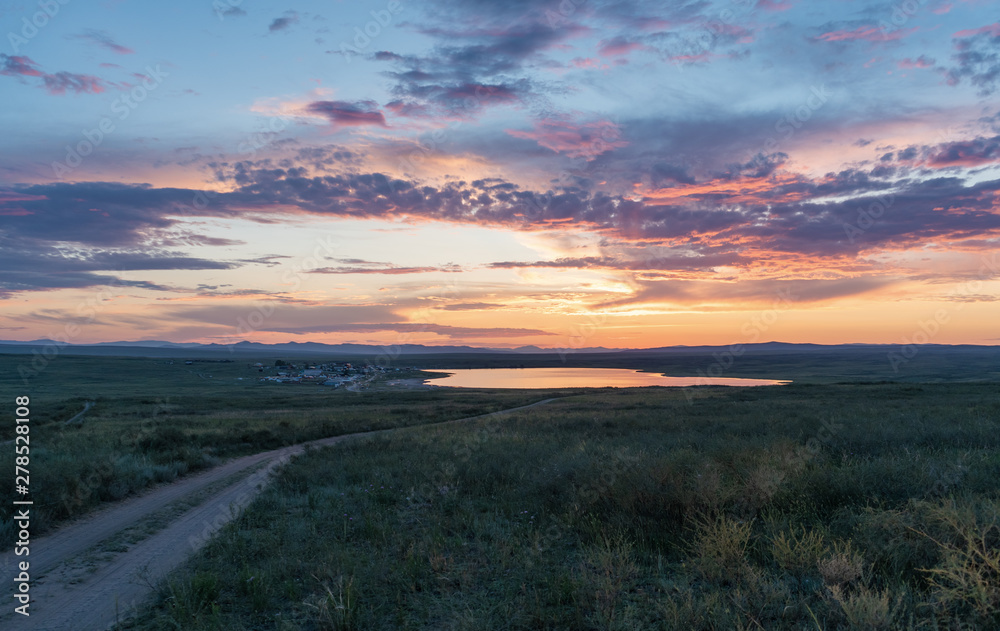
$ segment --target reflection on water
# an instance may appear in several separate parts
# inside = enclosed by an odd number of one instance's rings
[[[448,377],[429,381],[431,385],[472,388],[546,388],[591,387],[691,386],[706,385],[747,386],[782,385],[791,382],[765,379],[687,377],[669,377],[654,373],[646,373],[625,369],[585,368],[527,368],[521,369],[444,369]]]

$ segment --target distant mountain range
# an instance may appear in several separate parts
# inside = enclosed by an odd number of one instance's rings
[[[15,354],[38,352],[57,347],[60,353],[80,355],[175,357],[227,354],[237,354],[243,356],[288,356],[306,354],[328,354],[358,356],[375,356],[386,354],[393,356],[475,354],[498,354],[506,356],[514,355],[597,354],[648,355],[655,354],[707,354],[727,351],[732,346],[676,346],[640,349],[592,347],[566,349],[525,346],[512,349],[464,346],[432,346],[413,344],[379,346],[360,344],[327,344],[315,342],[294,342],[271,344],[243,341],[231,345],[219,344],[179,343],[151,340],[107,342],[75,345],[40,339],[29,341],[0,341],[0,353]],[[832,345],[768,342],[745,345],[747,351],[776,353],[783,352],[799,353],[854,349],[884,349],[901,346],[897,344],[850,344]],[[924,346],[954,349],[1000,349],[998,346],[973,345],[945,345],[933,344]]]

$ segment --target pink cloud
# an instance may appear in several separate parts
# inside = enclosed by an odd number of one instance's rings
[[[32,77],[38,77],[42,79],[44,87],[52,94],[61,95],[70,89],[76,93],[102,93],[105,88],[105,83],[99,77],[62,71],[52,74],[46,73],[40,70],[37,63],[25,56],[10,56],[0,53],[0,75]]]
[[[677,63],[696,63],[707,62],[711,60],[728,56],[726,55],[722,55],[708,51],[704,51],[698,54],[678,55],[667,58],[671,61]]]
[[[898,66],[902,69],[929,68],[933,66],[936,61],[933,59],[922,55],[916,59],[904,58],[898,62]]]
[[[306,108],[308,112],[326,117],[333,124],[340,126],[352,126],[375,125],[385,127],[386,123],[384,116],[373,101],[348,102],[344,101],[317,101],[309,104]]]
[[[545,119],[535,123],[532,131],[514,130],[506,130],[511,136],[533,140],[540,145],[558,153],[563,153],[572,158],[584,157],[591,159],[609,149],[626,146],[628,142],[621,139],[619,127],[612,122],[603,120],[584,123],[576,123],[560,119]]]
[[[599,45],[598,52],[603,56],[620,56],[627,55],[633,51],[643,49],[643,45],[637,42],[621,37],[615,37],[610,39],[601,41]]]
[[[17,75],[26,76],[43,76],[43,74],[38,68],[37,63],[25,56],[9,56],[0,54],[0,62],[3,62],[0,66],[0,75],[4,75],[13,76]]]
[[[604,64],[595,58],[578,58],[571,59],[571,64],[577,68],[600,69],[605,69],[609,67],[608,65]]]
[[[928,164],[937,167],[959,166],[974,167],[981,165],[1000,161],[1000,136],[990,138],[979,138],[972,140],[952,142],[939,145],[937,152],[929,157]]]
[[[954,33],[953,37],[960,38],[970,37],[985,33],[990,35],[992,37],[1000,37],[1000,22],[992,24],[975,29],[968,29],[959,31]]]
[[[791,0],[759,0],[757,4],[757,8],[767,11],[776,12],[785,11],[790,9],[795,5]]]
[[[848,30],[841,30],[825,33],[815,38],[817,40],[829,42],[842,41],[853,41],[860,40],[872,42],[898,40],[918,30],[919,26],[911,29],[892,31],[893,32],[884,31],[874,26],[862,26],[852,31]]]

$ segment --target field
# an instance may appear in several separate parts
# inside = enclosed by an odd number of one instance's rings
[[[162,359],[61,357],[24,387],[13,369],[19,357],[4,357],[4,392],[32,397],[32,493],[38,499],[34,534],[103,505],[229,458],[315,438],[389,427],[397,431],[308,452],[284,467],[272,485],[179,571],[158,586],[154,600],[124,629],[809,629],[990,629],[1000,627],[1000,386],[993,382],[919,383],[835,383],[822,373],[811,383],[751,389],[703,388],[688,392],[667,388],[540,391],[406,390],[378,386],[360,393],[303,385],[260,384],[246,362],[185,364]],[[557,400],[503,417],[424,427],[419,426],[523,405],[553,397]],[[65,424],[88,400],[97,402],[80,423]],[[5,511],[2,534],[8,547],[14,531]]]
[[[995,384],[909,385],[885,384],[702,390],[693,403],[669,389],[605,391],[573,396],[503,419],[404,431],[309,454],[288,466],[277,482],[161,591],[158,602],[128,629],[992,629],[1000,622],[1000,530],[997,519],[1000,466],[1000,397]]]
[[[219,463],[223,459],[329,436],[460,418],[525,404],[544,398],[532,392],[489,393],[455,392],[443,397],[424,392],[404,391],[355,393],[312,385],[261,384],[257,380],[259,373],[244,362],[224,363],[208,362],[186,365],[182,362],[133,358],[61,357],[23,387],[14,368],[23,357],[1,356],[4,393],[8,393],[11,414],[14,396],[31,396],[31,490],[37,499],[32,530],[38,536],[60,522],[83,515],[104,502],[120,500],[146,488]],[[9,501],[15,499],[12,488],[4,488],[0,543],[7,548],[15,536]],[[89,400],[96,402],[80,423],[66,424]]]

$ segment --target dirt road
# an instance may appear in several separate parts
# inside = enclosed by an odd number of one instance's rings
[[[31,541],[29,556],[15,556],[12,550],[0,557],[4,577],[0,594],[0,628],[13,630],[102,631],[135,612],[159,581],[208,541],[215,532],[229,521],[259,493],[277,468],[308,447],[321,447],[360,437],[408,430],[413,428],[398,428],[331,437],[236,459],[212,469],[154,489],[138,497],[114,504],[61,528],[50,535]],[[167,525],[148,537],[131,544],[115,540],[128,529],[149,519],[172,503],[187,500],[210,489],[206,498],[170,519]],[[30,563],[30,617],[15,613],[14,578],[18,573],[17,564],[26,560]],[[419,426],[424,427],[464,422],[521,411],[556,400],[547,399],[532,404],[479,416]],[[103,558],[81,562],[82,555],[113,539],[115,553],[103,552]]]
[[[92,401],[85,402],[83,411],[82,411],[65,422],[66,425],[71,424],[78,421],[81,422],[83,418],[86,414],[96,403]]]

